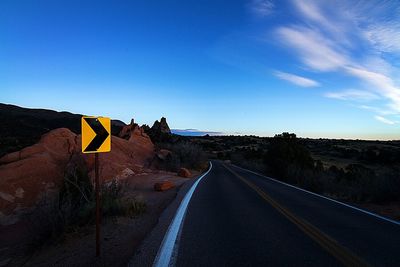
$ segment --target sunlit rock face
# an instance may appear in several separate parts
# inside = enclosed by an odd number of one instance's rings
[[[67,166],[74,158],[79,157],[82,161],[91,179],[94,173],[94,154],[81,154],[81,136],[65,128],[58,128],[43,135],[38,143],[13,153],[7,154],[0,159],[0,225],[9,225],[18,222],[21,215],[28,212],[36,206],[38,202],[44,198],[50,200],[56,196],[63,181]],[[125,139],[114,136],[111,139],[111,152],[99,154],[100,170],[100,177],[103,182],[126,176],[127,169],[132,174],[141,172],[143,168],[147,167],[150,161],[154,156],[154,146],[149,137],[138,127],[132,127],[128,132],[129,138]]]

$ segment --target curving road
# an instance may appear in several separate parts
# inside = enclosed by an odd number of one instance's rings
[[[327,199],[278,182],[232,165],[227,165],[213,160],[213,168],[198,184],[193,193],[179,229],[179,233],[173,245],[173,255],[168,260],[168,265],[185,266],[400,266],[400,225]]]

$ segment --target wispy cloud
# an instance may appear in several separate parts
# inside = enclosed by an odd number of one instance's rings
[[[386,108],[382,108],[374,106],[364,105],[360,105],[359,108],[366,110],[368,110],[381,115],[393,115],[398,114],[392,110]]]
[[[336,70],[344,65],[347,65],[349,61],[346,57],[343,52],[338,51],[334,48],[334,44],[332,43],[321,34],[309,28],[296,26],[298,27],[281,27],[277,29],[278,34],[284,43],[294,48],[297,53],[305,65],[315,70],[322,71],[331,71]]]
[[[385,118],[381,116],[375,115],[377,116],[374,116],[375,119],[383,123],[387,124],[392,125],[396,124],[396,122],[389,119]]]
[[[400,89],[394,85],[394,83],[391,78],[379,73],[374,72],[361,68],[347,67],[346,70],[351,74],[370,84],[375,91],[390,100],[388,106],[395,110],[395,111],[400,112]]]
[[[309,20],[313,21],[315,23],[320,26],[322,26],[327,30],[334,34],[338,34],[342,35],[341,33],[341,29],[334,23],[333,23],[327,19],[326,14],[324,14],[320,7],[314,2],[307,0],[306,1],[302,0],[293,0],[293,2],[301,13]]]
[[[367,91],[358,90],[350,89],[351,90],[347,90],[339,92],[330,92],[325,94],[326,97],[331,98],[343,100],[347,100],[364,101],[369,101],[374,100],[380,98],[377,95]]]
[[[379,50],[385,52],[400,52],[400,23],[398,22],[396,23],[392,22],[390,23],[386,23],[374,25],[369,26],[365,33],[366,38]]]
[[[386,101],[382,110],[400,114],[400,87],[392,76],[391,71],[397,68],[389,62],[383,53],[395,53],[400,52],[400,20],[395,16],[384,21],[368,17],[363,14],[367,8],[373,11],[373,15],[378,18],[392,6],[385,3],[380,6],[376,2],[374,6],[367,1],[360,1],[357,5],[344,2],[333,4],[329,2],[320,5],[320,1],[293,0],[292,2],[297,9],[299,18],[298,23],[294,25],[286,25],[276,28],[277,35],[283,44],[289,46],[304,65],[315,72],[340,72],[361,82],[360,89],[340,92],[330,92],[324,96],[343,100],[368,101],[380,98]],[[371,64],[371,59],[379,65]],[[364,51],[357,54],[357,50]]]
[[[267,16],[271,14],[272,13],[275,6],[273,2],[270,0],[253,0],[252,2],[251,0],[250,7],[251,11],[258,16]]]
[[[292,83],[299,86],[304,87],[316,87],[320,85],[317,81],[311,79],[296,75],[284,72],[279,71],[275,71],[274,74],[277,77],[282,80],[284,80]]]

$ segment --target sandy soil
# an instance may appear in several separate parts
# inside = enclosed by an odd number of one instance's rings
[[[75,232],[67,233],[62,241],[52,245],[45,245],[39,249],[32,255],[17,259],[12,259],[7,263],[11,266],[19,265],[28,266],[126,266],[128,262],[141,242],[157,223],[159,217],[162,212],[176,196],[178,191],[182,184],[194,178],[183,178],[177,176],[173,173],[158,171],[149,171],[149,173],[144,173],[128,177],[127,180],[126,193],[130,196],[134,196],[136,199],[145,201],[147,206],[145,213],[135,218],[122,217],[103,219],[102,232],[102,254],[100,258],[95,258],[95,230],[94,226],[89,226],[85,228],[81,228]],[[154,191],[153,187],[155,182],[163,181],[167,179],[174,182],[176,187],[167,191],[161,192]],[[193,173],[193,177],[196,177],[200,173]]]

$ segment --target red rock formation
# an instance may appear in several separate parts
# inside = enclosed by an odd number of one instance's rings
[[[178,176],[186,178],[190,178],[192,174],[191,173],[188,169],[184,168],[180,168],[180,170],[178,172]]]
[[[171,131],[169,127],[165,117],[162,117],[160,121],[156,120],[153,125],[151,129],[153,131],[158,134],[162,133],[163,134],[171,134]]]
[[[88,168],[90,177],[92,177],[94,172],[94,154],[81,154],[81,136],[77,135],[65,128],[58,128],[42,136],[41,140],[35,145],[25,148],[20,151],[8,154],[0,159],[0,224],[5,225],[15,223],[18,219],[19,215],[30,208],[45,194],[52,193],[56,193],[63,180],[65,169],[73,154],[81,155],[84,159]],[[128,140],[113,136],[111,140],[111,152],[107,153],[102,153],[99,155],[100,165],[100,176],[103,181],[107,181],[116,178],[126,177],[126,173],[139,173],[154,156],[154,147],[149,137],[143,134],[136,127],[132,130],[127,132],[130,136]]]
[[[119,135],[119,137],[125,139],[139,147],[141,147],[148,150],[150,147],[152,152],[154,150],[154,146],[151,140],[147,134],[145,133],[144,129],[134,122],[134,119],[132,119],[130,124],[123,127]]]
[[[175,187],[175,186],[171,181],[167,180],[166,181],[158,182],[154,184],[154,190],[157,191],[165,191]]]

